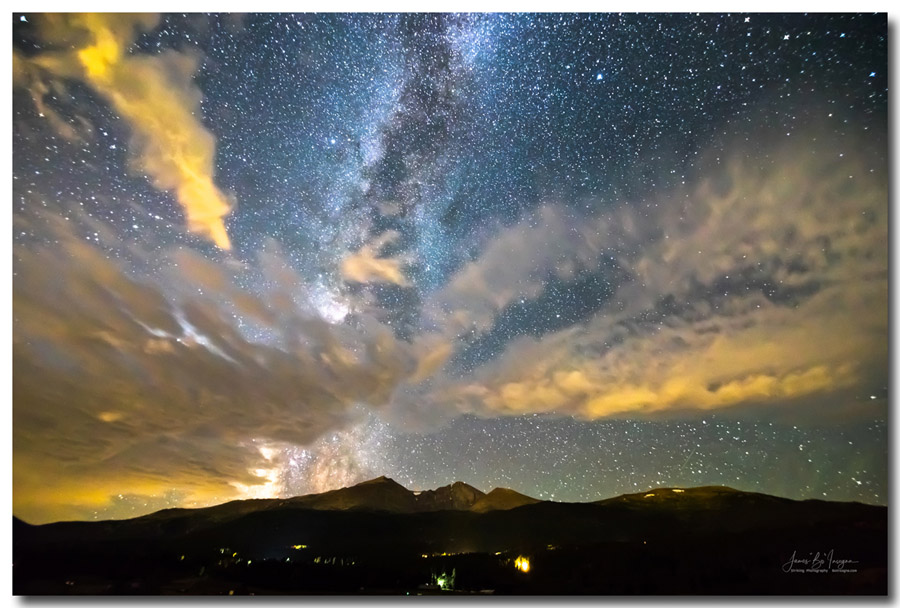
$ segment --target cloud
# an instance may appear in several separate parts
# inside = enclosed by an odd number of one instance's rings
[[[42,102],[50,87],[46,81],[61,78],[82,80],[104,97],[132,129],[131,149],[135,170],[146,174],[158,189],[173,192],[185,213],[189,230],[209,239],[222,249],[230,249],[230,241],[223,221],[233,206],[214,183],[215,138],[199,121],[201,93],[191,80],[199,62],[196,56],[183,52],[167,51],[154,56],[128,52],[139,32],[153,29],[159,21],[157,16],[132,14],[51,14],[40,17],[39,30],[42,40],[51,50],[27,59],[18,54],[14,55],[14,83],[28,87],[39,108],[50,118],[63,135],[71,139],[78,134]]]
[[[424,310],[432,322],[443,327],[450,335],[474,330],[477,334],[490,330],[498,314],[516,300],[531,300],[542,294],[549,279],[556,277],[571,279],[579,272],[596,269],[604,255],[611,251],[624,249],[633,237],[633,230],[623,223],[624,230],[613,236],[606,227],[611,218],[592,219],[560,206],[544,205],[514,225],[503,229],[485,245],[477,258],[466,264],[454,274],[445,286],[430,296]]]
[[[150,276],[122,250],[116,258],[79,236],[84,224],[75,210],[68,221],[51,214],[34,218],[26,228],[43,239],[14,246],[13,398],[14,511],[30,521],[44,521],[70,513],[108,508],[110,497],[124,491],[157,497],[177,486],[192,505],[252,495],[268,482],[255,471],[268,468],[256,442],[308,445],[327,432],[341,429],[358,417],[357,406],[370,410],[385,407],[395,389],[419,370],[421,354],[371,317],[358,313],[353,325],[332,325],[318,317],[307,299],[309,290],[275,249],[259,253],[261,274],[211,262],[193,251],[172,248],[156,256],[160,267]]]
[[[582,213],[550,203],[499,232],[439,290],[425,296],[421,324],[409,340],[399,339],[373,302],[342,314],[340,323],[326,322],[315,299],[322,286],[309,286],[273,241],[266,244],[251,264],[215,262],[188,248],[158,249],[151,233],[141,249],[105,235],[102,246],[83,239],[80,229],[105,234],[102,222],[72,211],[70,219],[33,210],[15,216],[16,230],[33,236],[14,245],[13,328],[13,511],[31,521],[46,521],[111,508],[122,489],[155,505],[175,487],[181,504],[198,505],[274,491],[273,465],[260,447],[325,445],[323,437],[355,427],[372,410],[414,429],[429,429],[465,411],[487,416],[548,412],[585,418],[659,416],[671,413],[767,405],[788,409],[801,401],[831,402],[887,382],[887,171],[867,142],[803,139],[797,130],[790,145],[761,143],[755,155],[737,153],[724,165],[711,160],[699,180],[666,197]],[[622,270],[603,299],[566,327],[510,336],[497,356],[463,374],[448,364],[474,334],[490,332],[518,301],[538,301],[552,282],[563,290],[587,273],[602,276],[607,265]],[[388,230],[341,261],[340,272],[345,281],[407,286],[403,256],[381,255],[399,236]],[[320,488],[333,476],[356,479],[364,469],[343,454],[321,447],[322,458],[313,470]],[[70,60],[72,53],[42,56]],[[152,259],[153,273],[142,269]]]
[[[13,54],[13,83],[15,87],[20,87],[27,90],[40,116],[47,120],[54,132],[70,142],[84,142],[85,138],[78,128],[69,123],[51,106],[45,102],[45,98],[54,95],[65,96],[65,87],[61,81],[45,82],[41,77],[40,71],[31,65],[28,59],[14,49]],[[89,133],[92,129],[85,119],[80,116],[75,118],[84,131]]]
[[[361,283],[389,283],[406,287],[409,283],[402,268],[408,263],[407,256],[385,257],[378,257],[383,249],[399,237],[399,233],[395,231],[385,231],[371,242],[364,245],[357,251],[347,256],[341,261],[340,268],[341,274],[345,280]]]
[[[456,337],[468,323],[483,331],[517,298],[536,298],[550,276],[573,266],[588,268],[610,258],[629,275],[589,319],[539,337],[523,336],[510,340],[501,354],[463,377],[441,370],[432,377],[429,397],[414,396],[484,415],[555,412],[589,419],[779,403],[786,407],[809,396],[844,399],[850,390],[866,394],[887,381],[887,184],[885,163],[862,142],[825,140],[812,128],[806,135],[794,133],[790,144],[759,141],[759,154],[747,154],[739,147],[728,164],[711,161],[699,181],[664,198],[619,207],[568,226],[562,208],[544,207],[537,216],[501,232],[474,261],[463,267],[434,299],[444,335]]]
[[[503,413],[560,412],[589,419],[636,414],[653,414],[672,409],[710,409],[773,402],[789,405],[792,400],[812,394],[827,395],[859,384],[865,377],[867,365],[878,361],[880,353],[871,349],[878,339],[878,324],[847,324],[847,310],[830,310],[834,292],[818,295],[799,309],[761,308],[728,322],[719,319],[720,330],[707,332],[710,322],[665,327],[652,332],[632,334],[617,344],[598,323],[540,340],[524,339],[511,345],[502,359],[480,371],[478,405]],[[886,292],[870,286],[872,290],[864,295],[866,300],[886,297]]]

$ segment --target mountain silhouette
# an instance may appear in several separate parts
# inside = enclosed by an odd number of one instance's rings
[[[449,485],[432,490],[428,490],[416,493],[417,510],[422,511],[455,510],[465,510],[470,508],[486,495],[485,493],[469,485],[459,481],[456,481]]]
[[[218,522],[254,512],[285,508],[298,508],[320,510],[357,510],[380,511],[395,513],[416,513],[449,510],[474,510],[479,512],[508,509],[539,501],[508,489],[498,488],[487,494],[468,484],[459,481],[431,490],[411,491],[385,475],[352,486],[324,492],[283,499],[257,499],[233,501],[211,507],[195,509],[166,509],[142,517],[152,519],[170,519],[192,513]]]
[[[417,510],[416,498],[413,493],[400,484],[385,476],[383,476],[352,486],[322,493],[288,499],[288,504],[294,507],[301,506],[306,508],[326,510],[338,510],[361,509],[384,511],[399,513],[411,513]]]
[[[486,493],[459,481],[433,490],[412,491],[384,476],[346,488],[287,499],[242,500],[201,509],[168,509],[129,520],[90,522],[64,522],[35,526],[13,518],[14,593],[35,594],[100,593],[224,593],[230,590],[258,593],[356,593],[377,587],[385,593],[415,590],[435,573],[455,571],[458,589],[491,589],[503,593],[777,593],[781,594],[886,593],[887,508],[856,503],[810,500],[798,501],[725,487],[661,488],[585,503],[544,502],[501,487]],[[795,555],[806,556],[812,550],[850,560],[854,573],[787,576],[781,567]],[[530,559],[527,574],[512,566],[522,555]]]
[[[385,511],[400,513],[409,513],[448,510],[467,510],[486,494],[477,489],[460,481],[435,489],[417,492],[411,491],[388,477],[382,476],[350,487],[292,499],[292,504],[318,509],[361,509]]]
[[[530,504],[536,503],[540,501],[510,489],[504,488],[495,488],[485,495],[482,495],[475,503],[471,505],[470,510],[476,512],[483,512],[495,510],[507,510]]]

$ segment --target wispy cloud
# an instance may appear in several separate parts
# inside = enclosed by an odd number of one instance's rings
[[[852,388],[865,392],[887,377],[887,185],[885,163],[858,142],[825,142],[811,131],[805,139],[796,135],[787,143],[773,143],[757,155],[737,154],[727,163],[710,162],[702,180],[664,198],[619,207],[569,226],[562,220],[564,209],[545,207],[536,218],[503,231],[435,297],[448,336],[470,326],[486,330],[515,298],[536,298],[548,279],[575,264],[588,269],[610,259],[629,274],[589,319],[558,331],[510,339],[502,353],[469,375],[438,374],[431,399],[484,413],[559,412],[589,418],[653,413],[677,409],[709,409],[761,403],[788,403],[811,394],[825,397]]]
[[[78,138],[78,132],[43,103],[52,83],[62,78],[83,81],[104,97],[132,129],[131,146],[135,170],[148,176],[156,188],[173,192],[184,211],[189,229],[209,239],[224,250],[231,247],[224,221],[233,205],[214,183],[215,138],[199,119],[202,94],[192,80],[198,66],[198,57],[186,52],[166,51],[156,55],[131,53],[130,48],[140,32],[154,29],[159,16],[132,14],[47,14],[38,19],[40,38],[49,50],[31,57],[14,54],[14,83],[28,87],[40,110],[52,120],[60,134],[69,139]]]
[[[360,283],[388,283],[406,287],[409,283],[403,268],[408,264],[409,254],[395,256],[381,257],[382,251],[400,236],[396,231],[386,231],[375,237],[371,242],[365,244],[356,251],[347,255],[341,262],[340,267],[341,274],[345,280]]]
[[[259,285],[247,290],[237,286],[242,269],[214,263],[193,252],[174,248],[162,256],[156,279],[146,275],[125,256],[113,262],[99,246],[78,237],[79,215],[73,212],[69,223],[49,214],[32,226],[48,239],[43,243],[17,244],[14,253],[14,478],[16,511],[47,519],[67,505],[106,504],[103,489],[125,486],[159,494],[175,485],[186,490],[186,500],[235,496],[236,484],[250,487],[264,482],[254,472],[263,465],[259,451],[248,439],[303,445],[349,422],[358,403],[369,409],[385,406],[396,386],[417,372],[420,354],[371,317],[359,314],[353,327],[333,325],[320,318],[308,300],[309,288],[272,249],[261,253]],[[91,479],[89,495],[65,479]],[[45,485],[58,488],[52,497],[40,489]]]
[[[79,227],[102,228],[102,222],[72,213],[70,222],[52,214],[17,217],[17,227],[40,237],[14,246],[13,400],[14,510],[38,522],[104,507],[125,487],[151,502],[176,485],[185,504],[215,502],[269,488],[272,467],[259,445],[304,446],[355,424],[362,412],[378,411],[407,428],[428,428],[468,410],[486,416],[547,412],[587,418],[664,415],[676,411],[778,404],[786,409],[804,398],[836,399],[883,384],[887,376],[887,180],[884,162],[867,154],[864,144],[841,158],[833,142],[814,142],[793,137],[792,143],[769,146],[758,156],[736,156],[730,164],[711,163],[700,181],[664,198],[577,215],[551,204],[498,233],[440,289],[424,298],[420,330],[405,341],[379,320],[371,302],[335,324],[321,318],[311,289],[273,242],[259,251],[254,269],[213,260],[185,247],[151,254],[153,234],[142,251],[105,238],[103,246],[80,238]],[[575,323],[506,338],[497,355],[464,374],[449,364],[475,334],[487,335],[518,301],[537,302],[552,280],[564,285],[608,267],[620,270],[607,295]],[[348,281],[406,284],[399,258],[377,257],[396,236],[388,231],[345,259],[342,272]],[[155,272],[143,273],[138,261],[154,257]],[[121,256],[109,256],[102,247],[119,247]]]

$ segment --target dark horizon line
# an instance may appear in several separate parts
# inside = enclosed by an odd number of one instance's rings
[[[31,526],[40,526],[64,523],[87,523],[120,522],[129,521],[168,511],[200,511],[234,503],[262,501],[283,501],[325,494],[349,489],[381,480],[389,481],[412,493],[434,491],[461,483],[486,494],[498,490],[509,490],[542,503],[571,504],[592,504],[659,491],[674,490],[692,491],[706,489],[722,489],[742,494],[758,495],[796,502],[814,501],[832,503],[857,504],[874,507],[887,508],[887,503],[871,503],[858,500],[832,500],[817,498],[794,498],[761,492],[744,490],[724,485],[678,486],[655,486],[642,491],[630,492],[608,497],[602,497],[594,500],[574,501],[551,500],[539,499],[514,489],[498,486],[486,492],[464,481],[457,480],[436,488],[421,490],[412,490],[385,474],[350,485],[325,491],[283,497],[234,499],[211,505],[200,507],[169,507],[130,517],[89,520],[58,520],[35,524],[29,522],[13,513],[13,519]]]

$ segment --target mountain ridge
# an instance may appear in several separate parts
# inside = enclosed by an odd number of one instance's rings
[[[636,591],[696,593],[697,581],[720,584],[718,592],[822,592],[822,580],[840,593],[886,590],[887,507],[819,500],[798,501],[722,487],[660,488],[593,502],[569,503],[538,500],[501,487],[486,494],[462,482],[416,493],[385,477],[346,488],[289,499],[237,501],[202,509],[168,510],[133,519],[90,522],[63,522],[34,526],[13,518],[14,585],[18,592],[43,594],[163,592],[226,593],[230,590],[357,593],[363,588],[409,590],[428,581],[431,574],[456,570],[467,589],[493,589],[514,594],[528,590],[534,593],[632,593]],[[786,576],[782,569],[793,553],[826,548],[839,558],[852,560],[859,573],[819,577]],[[528,573],[515,568],[519,555],[530,559]]]
[[[727,486],[661,487],[590,501],[566,502],[541,500],[508,488],[496,487],[486,493],[464,482],[458,480],[437,488],[426,490],[411,490],[387,476],[382,475],[347,487],[284,498],[263,498],[237,499],[205,507],[172,507],[129,518],[94,521],[70,520],[33,524],[14,515],[14,520],[29,526],[41,526],[68,523],[96,523],[141,520],[163,520],[203,514],[213,520],[225,520],[255,512],[286,508],[297,508],[326,511],[366,510],[396,513],[422,513],[440,511],[465,511],[477,513],[509,510],[537,503],[633,507],[638,506],[648,507],[677,499],[693,507],[711,498],[722,499],[743,497],[766,501],[817,502],[878,507],[857,501],[823,501],[819,499],[795,499],[735,489]]]

